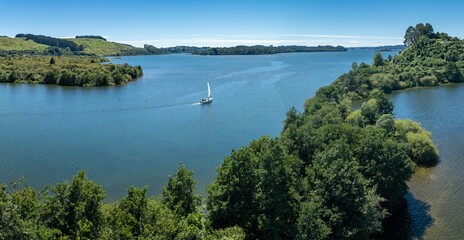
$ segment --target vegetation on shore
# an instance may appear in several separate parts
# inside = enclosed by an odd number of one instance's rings
[[[100,36],[89,35],[77,36],[74,38],[61,39],[42,35],[26,34],[17,34],[16,38],[0,37],[0,56],[27,55],[84,55],[107,56],[149,55],[180,53],[185,53],[197,55],[255,55],[285,53],[302,52],[335,52],[346,51],[347,49],[341,46],[316,46],[312,47],[302,46],[264,46],[260,45],[252,46],[220,47],[198,47],[180,46],[164,48],[158,48],[154,46],[146,44],[143,48],[136,47],[126,44],[111,42]]]
[[[438,149],[433,143],[428,132],[412,121],[396,119],[393,115],[393,105],[385,94],[395,89],[385,88],[382,84],[389,81],[389,76],[372,81],[372,76],[397,68],[398,72],[394,76],[401,75],[412,66],[438,74],[443,65],[425,64],[434,59],[440,59],[450,53],[451,58],[442,61],[459,65],[459,59],[452,58],[453,54],[464,50],[457,39],[433,38],[421,35],[418,40],[414,40],[398,57],[385,60],[376,54],[373,65],[361,64],[342,76],[329,86],[320,88],[314,97],[306,100],[304,112],[300,113],[293,108],[287,113],[281,134],[275,138],[263,137],[253,141],[247,146],[231,152],[217,170],[217,176],[207,190],[206,212],[201,203],[201,198],[194,194],[195,185],[192,172],[181,165],[175,176],[170,177],[160,199],[146,199],[146,188],[129,187],[127,197],[110,204],[102,204],[105,194],[101,186],[87,179],[84,173],[79,173],[71,181],[47,188],[43,194],[29,187],[0,187],[0,230],[0,238],[23,239],[199,239],[368,239],[381,233],[383,220],[403,201],[407,188],[406,182],[410,179],[416,165],[434,165],[438,160]],[[351,110],[351,100],[360,98],[367,100],[358,110]],[[452,49],[448,51],[434,51],[439,47],[435,41]],[[409,87],[417,75],[402,81]],[[408,63],[397,60],[409,56],[413,56]],[[360,82],[368,82],[367,88],[357,89],[363,86]],[[422,46],[425,37],[431,43]],[[446,80],[454,79],[445,74]],[[456,74],[461,71],[457,65]]]
[[[0,58],[0,82],[15,83],[29,83],[56,84],[64,86],[80,86],[84,87],[99,86],[106,86],[121,85],[138,78],[143,74],[141,66],[131,66],[127,64],[120,65],[109,63],[102,64],[107,61],[107,59],[96,57],[70,56],[55,57],[35,56],[29,57],[14,57]]]
[[[256,45],[254,46],[246,46],[224,47],[201,47],[203,48],[190,47],[180,48],[176,47],[172,48],[162,48],[161,50],[162,52],[185,53],[190,53],[196,55],[257,55],[272,54],[285,53],[308,52],[338,52],[347,51],[347,49],[341,46],[317,46],[313,47],[303,46],[270,46]]]
[[[101,201],[105,198],[105,192],[101,186],[87,178],[84,172],[80,172],[70,181],[51,186],[42,191],[38,191],[31,187],[26,186],[22,181],[15,182],[10,186],[0,185],[0,239],[41,239],[45,240],[60,239],[104,239],[193,239],[245,239],[245,233],[238,227],[234,227],[217,230],[212,229],[203,212],[199,196],[194,194],[195,188],[192,172],[181,165],[175,175],[169,178],[167,186],[163,190],[163,196],[156,199],[146,197],[147,187],[130,187],[127,191],[127,196],[117,202],[105,204]]]
[[[406,33],[405,42],[410,45],[398,55],[384,59],[380,53],[375,54],[372,65],[364,63],[353,63],[352,68],[349,72],[339,77],[330,87],[339,94],[343,95],[347,95],[352,99],[356,99],[367,98],[373,89],[379,89],[384,92],[387,93],[397,90],[420,86],[434,86],[451,82],[456,83],[463,82],[464,78],[462,73],[464,70],[464,41],[450,36],[444,33],[435,33],[431,25],[418,24],[416,27],[410,27]]]

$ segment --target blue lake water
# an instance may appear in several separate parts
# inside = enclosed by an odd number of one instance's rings
[[[347,52],[331,53],[302,53],[250,56],[199,56],[185,55],[139,56],[111,60],[116,63],[126,63],[143,66],[145,76],[124,86],[93,88],[63,87],[57,86],[16,84],[0,84],[0,182],[6,182],[26,175],[30,185],[39,188],[69,179],[80,170],[85,170],[90,178],[103,186],[108,196],[106,200],[111,201],[124,196],[129,186],[149,186],[149,195],[157,195],[181,162],[194,171],[199,193],[204,193],[206,187],[214,178],[216,169],[231,150],[245,145],[262,135],[277,136],[281,130],[285,114],[292,105],[302,111],[304,100],[314,95],[318,88],[329,84],[351,68],[351,62],[370,62],[375,52],[368,50],[352,50]],[[416,236],[435,237],[448,232],[450,237],[463,236],[464,210],[460,205],[464,199],[462,188],[464,179],[462,158],[464,149],[463,142],[463,109],[464,85],[453,86],[407,91],[391,95],[396,107],[395,113],[398,117],[416,120],[433,133],[433,138],[440,147],[442,161],[437,167],[419,170],[410,183],[411,193],[408,197],[413,218],[416,223],[412,230]],[[214,101],[211,105],[197,105],[198,100],[206,96],[206,81],[211,84]]]

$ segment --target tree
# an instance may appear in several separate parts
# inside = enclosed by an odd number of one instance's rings
[[[435,165],[438,161],[439,157],[439,153],[438,149],[427,134],[426,132],[422,132],[418,133],[408,132],[406,136],[410,150],[411,157],[418,165],[427,166],[431,166]]]
[[[406,31],[404,38],[404,43],[407,47],[408,46],[412,44],[416,41],[415,30],[415,28],[411,26],[409,26]]]
[[[50,65],[55,65],[55,59],[52,57],[50,60]]]
[[[94,182],[88,179],[82,170],[68,183],[61,183],[50,188],[51,192],[46,195],[42,206],[41,219],[48,228],[57,229],[65,236],[75,239],[98,239],[103,222],[101,207],[105,194],[102,188]]]
[[[376,89],[372,91],[371,90],[370,97],[371,98],[375,99],[377,104],[377,108],[378,114],[393,114],[394,107],[393,104],[387,95],[383,92],[377,89]]]
[[[404,43],[407,47],[408,46],[414,43],[419,40],[420,37],[424,36],[428,38],[436,38],[437,36],[434,32],[434,30],[431,24],[427,23],[424,25],[423,23],[419,23],[414,27],[410,26],[406,31],[404,39]]]
[[[295,107],[292,107],[286,114],[286,119],[284,120],[284,124],[283,131],[284,131],[288,128],[290,124],[295,124],[293,125],[297,126],[301,125],[302,121],[302,117],[301,116],[298,112]]]
[[[116,219],[116,221],[124,219],[126,221],[124,225],[121,229],[128,228],[130,232],[129,236],[135,238],[141,237],[144,227],[143,223],[143,219],[145,216],[147,208],[147,201],[145,196],[147,191],[146,187],[141,188],[137,188],[132,186],[128,190],[128,196],[119,203],[118,207],[121,211],[123,213],[122,219]]]
[[[57,69],[52,69],[45,73],[43,80],[43,83],[48,84],[56,84],[60,82],[61,83],[60,79],[61,77],[60,71],[59,73]],[[67,80],[68,79],[68,75],[65,74],[67,73],[71,74],[68,72],[70,71],[64,71],[65,75],[64,74],[64,78]],[[64,83],[64,80],[63,81]]]
[[[236,226],[243,228],[250,239],[262,238],[267,239],[282,239],[292,238],[295,233],[296,210],[297,206],[296,186],[296,174],[300,166],[296,158],[286,155],[278,141],[265,137],[253,141],[250,145],[232,153],[224,162],[218,170],[218,177],[208,189],[208,207],[213,228],[217,229]]]
[[[410,158],[418,165],[430,166],[436,164],[439,159],[439,152],[437,146],[433,142],[431,138],[431,133],[425,130],[421,127],[419,123],[406,119],[404,120],[395,120],[396,137],[401,140],[407,143],[407,151]]]
[[[376,52],[376,54],[374,56],[373,61],[373,65],[377,67],[380,66],[382,66],[384,64],[384,60],[380,52]]]
[[[457,63],[452,62],[448,62],[445,67],[445,73],[446,77],[449,82],[461,82],[463,81],[463,77],[459,69],[456,64]]]
[[[369,186],[369,181],[363,177],[359,170],[359,165],[351,157],[349,153],[349,147],[344,144],[332,144],[331,146],[316,154],[313,164],[307,167],[307,176],[305,179],[305,185],[307,188],[299,215],[298,222],[298,239],[368,239],[370,234],[380,231],[381,227],[381,221],[386,214],[379,208],[380,198],[376,193],[374,189]]]
[[[395,125],[394,118],[392,114],[382,114],[376,122],[375,126],[385,129],[389,134],[395,130]]]
[[[196,182],[193,178],[193,172],[189,170],[181,163],[174,177],[170,176],[168,180],[168,185],[163,188],[163,202],[167,207],[180,216],[185,217],[192,213],[197,212],[197,208],[201,201],[201,198],[197,195],[195,195],[195,186]]]
[[[379,195],[386,200],[383,204],[390,210],[404,197],[408,188],[406,182],[412,176],[414,169],[414,164],[408,156],[407,150],[402,143],[389,136],[385,130],[377,127],[370,126],[362,129],[359,142],[354,144],[354,157],[359,163],[359,170],[365,178],[370,180],[369,185],[376,190]]]

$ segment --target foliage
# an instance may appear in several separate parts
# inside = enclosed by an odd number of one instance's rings
[[[178,215],[185,217],[192,213],[197,212],[197,208],[201,201],[200,197],[194,194],[195,190],[195,181],[193,178],[193,172],[189,170],[183,165],[181,164],[178,169],[176,173],[175,177],[170,176],[168,180],[168,184],[163,190],[163,203],[170,209]]]
[[[120,85],[139,78],[142,74],[142,70],[140,66],[134,67],[127,64],[120,65],[114,64],[102,64],[107,59],[95,57],[87,57],[67,56],[58,58],[52,57],[18,57],[0,58],[0,82],[32,83],[55,84],[66,86],[81,86],[85,87],[94,86],[107,86]]]
[[[358,64],[353,64],[353,68],[347,73],[339,77],[331,86],[352,99],[360,99],[369,97],[371,91],[378,90],[387,93],[397,90],[420,86],[431,86],[453,82],[463,82],[464,78],[462,73],[464,68],[464,41],[459,39],[450,37],[446,34],[433,32],[433,27],[429,24],[418,24],[416,28],[410,27],[407,34],[411,38],[409,46],[398,55],[388,59],[382,59],[380,53],[375,54],[372,66],[364,63]]]
[[[202,48],[194,49],[191,53],[197,55],[252,55],[273,54],[282,53],[305,52],[336,52],[347,51],[347,49],[341,46],[318,46],[314,47],[300,46],[268,46],[257,45],[253,46],[246,46],[224,47]]]
[[[377,67],[382,66],[384,64],[384,60],[380,52],[376,52],[378,53],[375,53],[373,60],[373,65]]]
[[[149,53],[146,49],[134,47],[130,45],[126,44],[119,43],[107,41],[103,39],[93,38],[73,38],[68,40],[73,42],[79,45],[83,46],[83,52],[89,54],[100,56],[112,56],[135,55],[141,55],[156,54],[154,53]]]
[[[77,39],[78,38],[83,38],[96,39],[100,39],[106,41],[106,39],[104,37],[95,35],[81,35],[83,36],[78,36],[74,37]]]
[[[307,167],[307,175],[305,179],[305,184],[307,188],[298,221],[299,239],[367,239],[372,232],[380,231],[381,224],[381,220],[384,216],[384,212],[379,208],[380,198],[375,192],[375,188],[369,188],[369,181],[358,171],[359,165],[349,157],[349,153],[348,146],[343,144],[335,144],[316,155],[312,165]]]
[[[425,24],[426,31],[399,56],[385,60],[377,56],[374,65],[353,64],[353,69],[339,78],[332,85],[319,89],[314,97],[306,101],[304,112],[300,113],[293,108],[288,111],[281,134],[276,138],[262,137],[237,150],[232,150],[218,169],[217,177],[208,188],[207,214],[201,204],[201,197],[195,195],[194,173],[180,164],[175,176],[169,178],[160,200],[146,197],[147,188],[130,187],[126,197],[115,203],[103,204],[104,192],[101,186],[87,179],[82,171],[70,181],[52,186],[40,196],[33,188],[14,188],[9,191],[5,185],[0,185],[0,238],[11,239],[368,239],[381,231],[382,222],[402,201],[407,190],[407,182],[413,173],[415,164],[428,165],[438,162],[438,150],[431,140],[431,134],[414,121],[394,119],[392,104],[384,93],[418,84],[433,84],[437,81],[461,81],[460,69],[463,57],[459,41],[444,34],[429,35]],[[91,84],[121,84],[140,75],[142,69],[125,65],[101,64],[101,58],[57,58],[53,65],[50,58],[18,58],[1,60],[0,80],[4,82],[19,82],[24,79],[44,83],[68,85],[78,82],[84,86]],[[366,98],[360,109],[351,110],[351,99]],[[32,66],[36,71],[27,72],[23,66]],[[440,46],[434,41],[442,41]],[[443,53],[443,58],[436,56]],[[106,74],[95,74],[99,71]]]
[[[63,236],[67,236],[73,239],[94,239],[99,236],[103,223],[103,216],[101,211],[102,201],[105,196],[103,188],[92,181],[88,180],[84,172],[79,172],[70,182],[59,184],[50,188],[50,192],[45,195],[43,203],[41,206],[41,211],[40,220],[49,228],[59,230]]]
[[[230,157],[226,158],[220,168],[216,180],[208,189],[208,207],[213,228],[221,228],[238,226],[244,229],[249,238],[281,239],[292,238],[295,233],[294,224],[297,211],[297,202],[295,189],[296,181],[295,173],[298,168],[298,163],[296,158],[287,155],[284,150],[277,141],[266,137],[262,137],[239,151],[233,151]]]
[[[404,40],[405,45],[410,45],[416,42],[417,41],[423,36],[430,38],[434,38],[437,36],[434,32],[433,28],[431,24],[427,23],[424,25],[423,23],[419,23],[414,27],[410,26],[406,31],[405,35]]]
[[[212,228],[239,226],[247,233],[247,239],[267,238],[332,239],[367,239],[373,234],[380,232],[382,220],[402,202],[407,189],[406,183],[413,174],[415,163],[422,164],[414,154],[430,153],[430,146],[434,146],[428,134],[422,135],[426,140],[413,145],[409,132],[422,133],[426,132],[415,122],[403,120],[395,120],[393,114],[393,105],[383,91],[375,89],[368,93],[368,98],[359,110],[351,111],[350,95],[335,85],[331,85],[318,90],[314,98],[307,100],[304,113],[298,113],[295,108],[290,109],[284,122],[283,131],[277,139],[261,138],[238,150],[232,152],[224,161],[218,170],[217,177],[208,189],[208,206]],[[278,201],[273,200],[275,195],[281,196]],[[367,66],[354,66],[361,69]],[[274,213],[275,206],[280,210]],[[438,158],[438,155],[428,154]]]
[[[408,148],[408,155],[416,164],[426,166],[433,166],[438,162],[439,158],[439,152],[437,146],[432,142],[431,137],[431,133],[423,129],[419,124],[408,119],[403,120],[395,120],[394,126],[397,131],[397,135],[407,144]]]
[[[67,48],[74,52],[83,50],[83,47],[71,41],[64,39],[56,38],[42,35],[26,34],[18,34],[17,33],[16,38],[23,38],[27,40],[31,40],[37,43],[47,45],[52,47]]]

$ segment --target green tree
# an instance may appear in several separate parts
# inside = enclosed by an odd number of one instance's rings
[[[244,229],[250,239],[260,238],[273,239],[292,238],[295,233],[294,225],[296,220],[297,210],[296,174],[300,166],[296,158],[286,155],[284,149],[280,146],[279,141],[266,137],[253,141],[250,145],[232,153],[224,162],[218,170],[218,177],[208,189],[208,207],[213,228],[222,228],[238,226]]]
[[[316,154],[313,164],[307,167],[307,176],[305,180],[305,185],[307,188],[298,222],[299,238],[304,239],[312,238],[319,239],[368,239],[370,234],[380,231],[381,227],[381,221],[386,214],[379,208],[380,198],[373,188],[369,187],[369,181],[365,179],[358,170],[359,166],[351,157],[349,153],[349,146],[342,144],[332,144],[330,148]]]
[[[105,194],[101,186],[92,181],[87,179],[85,173],[81,171],[68,183],[61,183],[50,188],[51,192],[45,196],[41,211],[41,219],[48,228],[57,229],[64,235],[74,239],[95,239],[99,237],[100,232],[103,222],[101,207]]]
[[[144,225],[143,223],[143,219],[145,216],[147,208],[147,202],[146,197],[147,187],[141,188],[137,188],[132,186],[128,190],[128,196],[119,203],[118,207],[122,212],[126,221],[127,226],[130,230],[131,236],[136,238],[141,236],[143,232]]]
[[[384,60],[380,52],[376,52],[373,59],[373,65],[377,67],[380,66],[384,65]]]
[[[50,60],[50,65],[55,65],[55,60],[52,56]]]
[[[189,170],[181,163],[174,177],[170,176],[168,182],[167,186],[163,188],[163,202],[167,207],[180,216],[184,216],[185,217],[192,213],[197,212],[197,209],[202,199],[197,195],[195,195],[195,186],[196,182],[193,178],[193,172]]]
[[[48,84],[57,84],[60,79],[60,74],[56,69],[52,69],[47,72],[46,73],[43,80],[43,83]]]
[[[387,131],[381,128],[370,126],[363,129],[361,133],[359,143],[354,144],[354,157],[359,163],[359,170],[365,178],[370,180],[370,186],[375,189],[380,196],[385,199],[384,205],[391,209],[403,198],[406,193],[408,188],[406,183],[412,175],[414,170],[414,164],[408,156],[407,152],[407,148],[395,139],[387,135]]]
[[[410,132],[406,134],[406,136],[410,150],[411,157],[418,165],[427,166],[433,166],[438,162],[439,158],[439,153],[438,149],[435,144],[434,145],[429,135],[425,132],[416,133]]]

